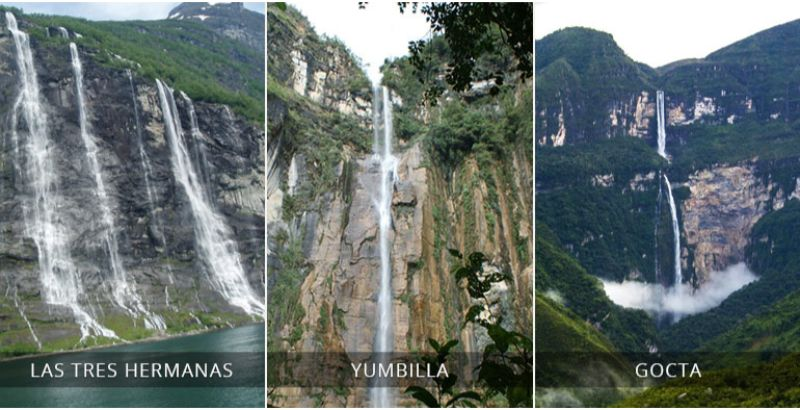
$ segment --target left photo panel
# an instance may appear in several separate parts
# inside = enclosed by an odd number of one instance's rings
[[[264,407],[265,229],[265,39],[263,3],[149,3],[134,7],[129,4],[75,3],[0,3],[0,407]]]

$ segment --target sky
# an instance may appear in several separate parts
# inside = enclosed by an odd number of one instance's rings
[[[656,2],[647,2],[631,0],[536,0],[534,4],[534,24],[535,38],[539,39],[558,29],[573,26],[583,26],[610,33],[630,58],[656,67],[685,58],[702,58],[714,51],[765,29],[800,18],[800,2],[773,0],[724,1],[676,0]]]
[[[2,5],[17,7],[28,13],[37,13],[55,15],[64,15],[85,18],[91,20],[157,20],[166,18],[170,10],[177,6],[180,2],[162,3],[37,3],[14,2],[1,2]],[[258,3],[245,3],[245,8],[264,13],[264,2]]]
[[[400,13],[396,2],[370,2],[365,9],[359,11],[358,2],[309,1],[295,1],[289,3],[299,9],[308,19],[317,33],[339,38],[362,62],[371,80],[376,84],[380,77],[379,70],[385,58],[402,56],[408,53],[408,42],[428,37],[430,27],[423,15],[410,13],[408,9],[404,15]]]

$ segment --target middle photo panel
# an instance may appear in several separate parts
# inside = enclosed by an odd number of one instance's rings
[[[359,3],[328,5],[272,2],[267,6],[267,174],[267,293],[268,405],[286,407],[532,406],[532,146],[533,142],[532,59],[532,5],[528,3],[401,5]]]

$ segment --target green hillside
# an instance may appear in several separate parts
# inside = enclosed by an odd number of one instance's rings
[[[643,311],[623,308],[610,301],[606,295],[599,280],[588,274],[576,260],[560,249],[556,238],[543,224],[537,224],[536,251],[536,288],[539,293],[556,292],[563,300],[564,305],[583,321],[593,324],[608,338],[619,351],[630,352],[647,351],[651,345],[656,344],[655,326],[649,316]]]
[[[23,23],[29,21],[32,26],[22,28],[29,32],[33,41],[61,48],[71,41],[95,51],[95,59],[103,64],[120,68],[128,68],[140,75],[151,79],[160,78],[175,88],[185,92],[194,100],[227,104],[236,112],[257,123],[264,124],[264,54],[243,43],[219,34],[199,21],[181,20],[134,21],[92,21],[75,17],[23,14],[20,10],[0,7],[0,11],[11,10]],[[47,27],[64,27],[71,32],[81,34],[79,38],[66,39],[47,35]]]

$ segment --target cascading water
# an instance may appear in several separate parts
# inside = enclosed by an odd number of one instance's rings
[[[47,120],[44,108],[40,100],[40,91],[28,35],[19,30],[15,16],[9,12],[5,12],[7,27],[12,35],[15,45],[21,92],[20,97],[14,107],[14,125],[11,138],[19,145],[16,123],[20,108],[28,130],[24,144],[25,168],[25,178],[33,190],[33,199],[23,207],[27,234],[35,242],[38,252],[39,271],[45,303],[64,306],[70,309],[81,330],[81,341],[92,335],[117,338],[115,333],[99,324],[79,303],[79,298],[83,291],[80,275],[75,266],[69,250],[70,235],[58,212],[60,201],[56,192],[57,176],[53,166],[55,162],[49,140]],[[18,167],[24,162],[17,158]]]
[[[374,156],[380,162],[380,182],[379,197],[375,200],[379,219],[380,285],[377,301],[377,328],[373,350],[377,353],[388,353],[392,351],[393,345],[392,277],[389,236],[392,225],[391,205],[392,201],[393,188],[396,178],[397,159],[392,155],[392,141],[393,127],[391,98],[389,88],[384,87],[374,89],[373,107]],[[391,390],[378,384],[371,391],[371,399],[374,407],[393,407],[393,400]],[[385,357],[379,355],[383,361]]]
[[[208,164],[205,146],[200,142],[203,137],[199,129],[198,121],[195,109],[191,100],[183,91],[179,91],[180,95],[187,104],[190,123],[190,133],[193,142],[192,147],[192,160],[198,164]],[[198,171],[200,179],[201,186],[205,188],[207,197],[211,197],[212,194],[209,190],[211,185],[211,181],[209,176],[207,167],[199,167]]]
[[[664,101],[664,92],[661,90],[657,90],[657,127],[658,125],[657,136],[658,154],[666,159],[667,157],[665,149],[665,141],[666,137],[665,124]]]
[[[135,288],[129,281],[119,254],[115,223],[112,215],[110,202],[97,156],[98,148],[93,136],[89,130],[84,93],[82,67],[76,43],[69,43],[78,99],[80,132],[86,151],[86,156],[95,180],[96,193],[103,223],[105,227],[104,240],[109,256],[113,278],[112,285],[112,294],[115,302],[134,316],[143,316],[147,329],[165,330],[166,326],[162,318],[148,311],[137,294]]]
[[[680,231],[676,207],[670,182],[666,174],[664,174],[664,180],[668,194],[668,201],[670,209],[672,223],[672,227],[674,239],[674,262],[675,266],[674,270],[675,274],[675,286],[678,287],[682,282],[681,256],[680,255]]]
[[[67,39],[69,39],[69,34],[66,28],[62,27],[58,27],[58,30],[62,38]]]
[[[220,215],[212,208],[210,199],[206,198],[205,191],[191,161],[187,148],[183,141],[183,130],[179,119],[172,89],[157,79],[157,84],[167,137],[169,141],[172,163],[176,181],[183,187],[188,198],[194,217],[194,227],[199,253],[209,269],[211,284],[231,305],[240,307],[250,315],[264,316],[266,306],[255,295],[248,282],[243,269],[235,242],[231,238],[231,233]],[[191,100],[186,100],[192,111]]]
[[[680,231],[679,224],[675,202],[669,180],[666,174],[663,174],[664,181],[668,192],[668,201],[670,209],[672,223],[674,242],[674,270],[675,274],[674,278],[676,289],[682,282],[682,275],[680,251]],[[666,132],[665,129],[665,119],[664,94],[662,90],[657,90],[657,104],[658,138],[658,154],[664,158],[668,159],[665,149]]]
[[[134,108],[135,124],[137,135],[137,139],[139,154],[141,162],[150,212],[154,222],[152,228],[159,241],[161,246],[166,246],[166,239],[164,235],[161,222],[156,211],[156,205],[158,198],[152,186],[152,167],[148,156],[144,148],[144,144],[142,134],[135,87],[133,81],[133,77],[130,70],[126,70],[131,90],[132,104]]]

